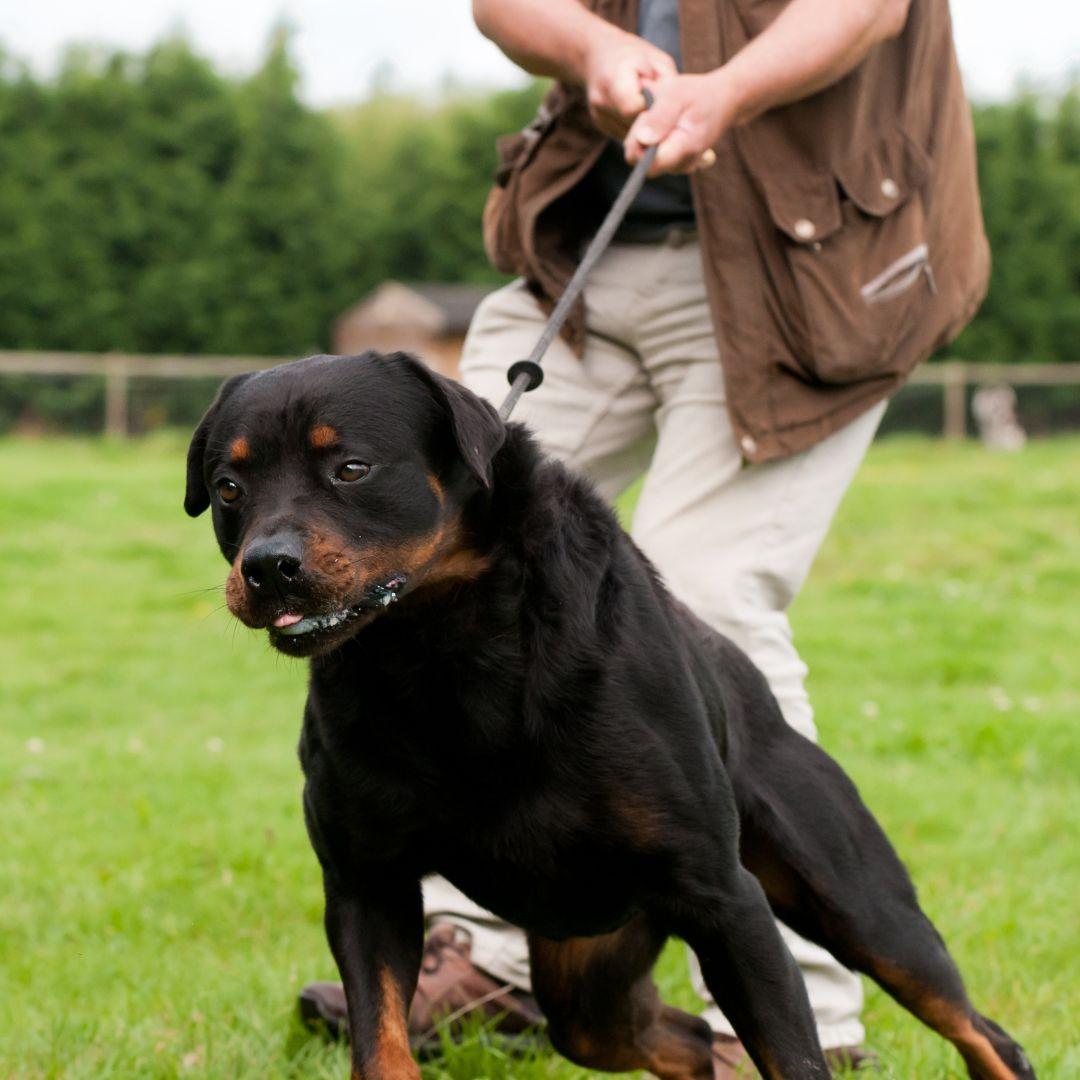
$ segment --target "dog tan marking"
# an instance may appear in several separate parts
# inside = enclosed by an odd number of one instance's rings
[[[975,1071],[980,1080],[1016,1080],[1016,1074],[1002,1059],[988,1037],[977,1030],[969,1017],[958,1008],[948,1002],[927,995],[923,1007],[923,1016],[933,1028],[954,1044],[964,1059]]]
[[[312,584],[312,598],[318,610],[332,610],[356,603],[372,588],[399,574],[404,575],[412,588],[457,584],[476,579],[490,568],[491,561],[462,543],[459,523],[440,524],[430,532],[395,547],[368,546],[356,547],[335,533],[309,527],[304,544],[304,569]],[[234,561],[225,585],[227,606],[232,614],[250,628],[261,625],[256,618],[251,591],[242,573],[242,550]]]
[[[939,996],[913,978],[911,974],[897,965],[878,960],[875,965],[882,975],[886,975],[889,988],[899,992],[902,1000],[920,1020],[953,1044],[979,1080],[1016,1080],[1016,1074],[1002,1059],[990,1039],[976,1028],[971,1018],[962,1007]]]
[[[333,427],[327,424],[321,424],[313,427],[308,437],[312,446],[316,450],[330,449],[339,443],[339,435]]]
[[[356,601],[360,587],[362,559],[356,550],[348,547],[341,538],[326,534],[309,532],[305,541],[304,562],[305,571],[313,581],[318,600],[328,608],[341,607]],[[228,610],[248,627],[256,628],[266,624],[256,618],[252,594],[242,570],[243,548],[234,560],[225,584],[225,595]]]
[[[492,560],[466,548],[459,548],[446,553],[432,565],[424,578],[424,585],[431,585],[451,583],[461,583],[477,579],[491,568]]]
[[[432,473],[428,473],[427,478],[428,482],[428,486],[439,502],[440,509],[445,506],[445,492],[438,478]]]
[[[529,939],[536,988],[549,1019],[549,1032],[557,1049],[572,1060],[590,1070],[616,1071],[647,1070],[662,1080],[711,1080],[714,1074],[707,1026],[697,1018],[663,1005],[649,973],[656,949],[646,940],[640,940],[640,928],[631,923],[612,933],[589,938],[574,938],[556,942],[534,936]]]
[[[349,545],[341,536],[316,530],[308,530],[304,547],[304,566],[306,571],[315,581],[319,591],[328,600],[344,602],[354,600],[361,583],[364,559],[361,551]]]
[[[615,814],[633,841],[642,848],[651,848],[664,839],[663,823],[657,809],[644,800],[640,795],[629,794],[616,802],[613,807]]]
[[[399,573],[405,574],[413,588],[474,580],[490,568],[491,560],[468,547],[463,540],[459,521],[439,525],[430,533],[393,548],[378,548],[362,549],[358,553],[365,582],[369,585],[381,582],[388,576]]]
[[[230,447],[230,462],[234,464],[241,463],[250,459],[251,455],[251,448],[248,439],[241,435],[233,440]]]
[[[405,1006],[396,982],[389,968],[382,967],[379,974],[380,1001],[377,1040],[371,1059],[374,1069],[374,1075],[382,1080],[407,1080],[421,1076],[409,1047]]]
[[[957,1008],[942,1000],[925,1004],[925,1014],[931,1025],[956,1046],[962,1057],[975,1071],[975,1075],[986,1080],[1016,1080],[1016,1074],[1002,1059],[988,1037],[977,1030],[969,1017],[965,1015]]]
[[[248,594],[241,568],[243,549],[237,555],[233,562],[225,584],[225,594],[227,606],[230,612],[246,625],[250,625],[251,615],[248,608]]]

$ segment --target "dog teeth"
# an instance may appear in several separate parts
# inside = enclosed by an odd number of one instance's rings
[[[389,606],[398,599],[398,593],[405,581],[396,578],[384,585],[377,585],[372,588],[372,598],[374,602],[385,608]]]
[[[286,636],[300,636],[314,631],[331,629],[347,621],[352,617],[363,612],[367,604],[374,603],[386,609],[399,598],[399,592],[405,583],[404,578],[395,578],[384,585],[377,585],[372,588],[370,599],[353,608],[323,615],[306,617],[289,626],[276,628],[277,633]]]
[[[326,615],[307,617],[290,626],[278,629],[278,633],[288,636],[297,636],[317,630],[321,630],[333,628],[345,621],[348,617],[349,612],[343,611]]]

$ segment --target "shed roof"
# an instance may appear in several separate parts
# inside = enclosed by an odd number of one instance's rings
[[[480,302],[492,291],[492,287],[461,284],[424,283],[413,283],[406,286],[440,309],[446,317],[446,333],[465,333]]]
[[[419,326],[431,334],[450,336],[464,334],[481,300],[491,291],[491,287],[445,283],[405,283],[389,280],[382,283],[341,315],[340,321],[356,326],[388,328],[404,326]]]

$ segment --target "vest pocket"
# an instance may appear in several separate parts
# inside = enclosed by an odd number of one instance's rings
[[[923,278],[931,294],[936,294],[936,288],[929,260],[928,244],[921,243],[897,259],[878,275],[861,287],[860,294],[868,304],[884,303],[901,295]]]
[[[929,158],[899,130],[868,149],[836,165],[832,171],[795,179],[789,177],[763,183],[772,223],[785,235],[784,250],[800,309],[795,320],[798,364],[811,376],[826,383],[849,383],[871,376],[889,364],[899,345],[915,326],[922,305],[935,291],[922,188],[929,174]]]

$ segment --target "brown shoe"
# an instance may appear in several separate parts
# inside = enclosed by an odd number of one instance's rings
[[[867,1072],[878,1071],[880,1067],[880,1062],[876,1054],[860,1046],[850,1046],[825,1049],[824,1053],[833,1075],[841,1075],[847,1072],[863,1071]]]
[[[301,1019],[305,1026],[335,1040],[348,1037],[346,1000],[342,985],[336,982],[318,981],[305,985],[298,996],[298,1006]]]
[[[736,1037],[719,1034],[714,1034],[713,1046],[714,1080],[748,1080],[759,1075],[753,1065],[743,1044]],[[879,1067],[879,1061],[874,1053],[861,1047],[839,1047],[825,1050],[824,1055],[832,1073],[836,1075],[851,1071],[876,1071]]]
[[[723,1034],[713,1033],[713,1071],[714,1080],[747,1080],[758,1075],[744,1046],[738,1038]]]
[[[423,1054],[437,1052],[442,1044],[440,1032],[460,1025],[466,1018],[490,1021],[492,1031],[515,1042],[545,1022],[532,996],[510,985],[499,982],[471,963],[471,943],[468,933],[449,924],[438,924],[432,928],[425,943],[417,990],[410,1007],[408,1028],[413,1048]],[[299,996],[300,1016],[308,1027],[321,1030],[333,1038],[347,1037],[347,1008],[342,987],[339,983],[317,982],[305,986]]]

